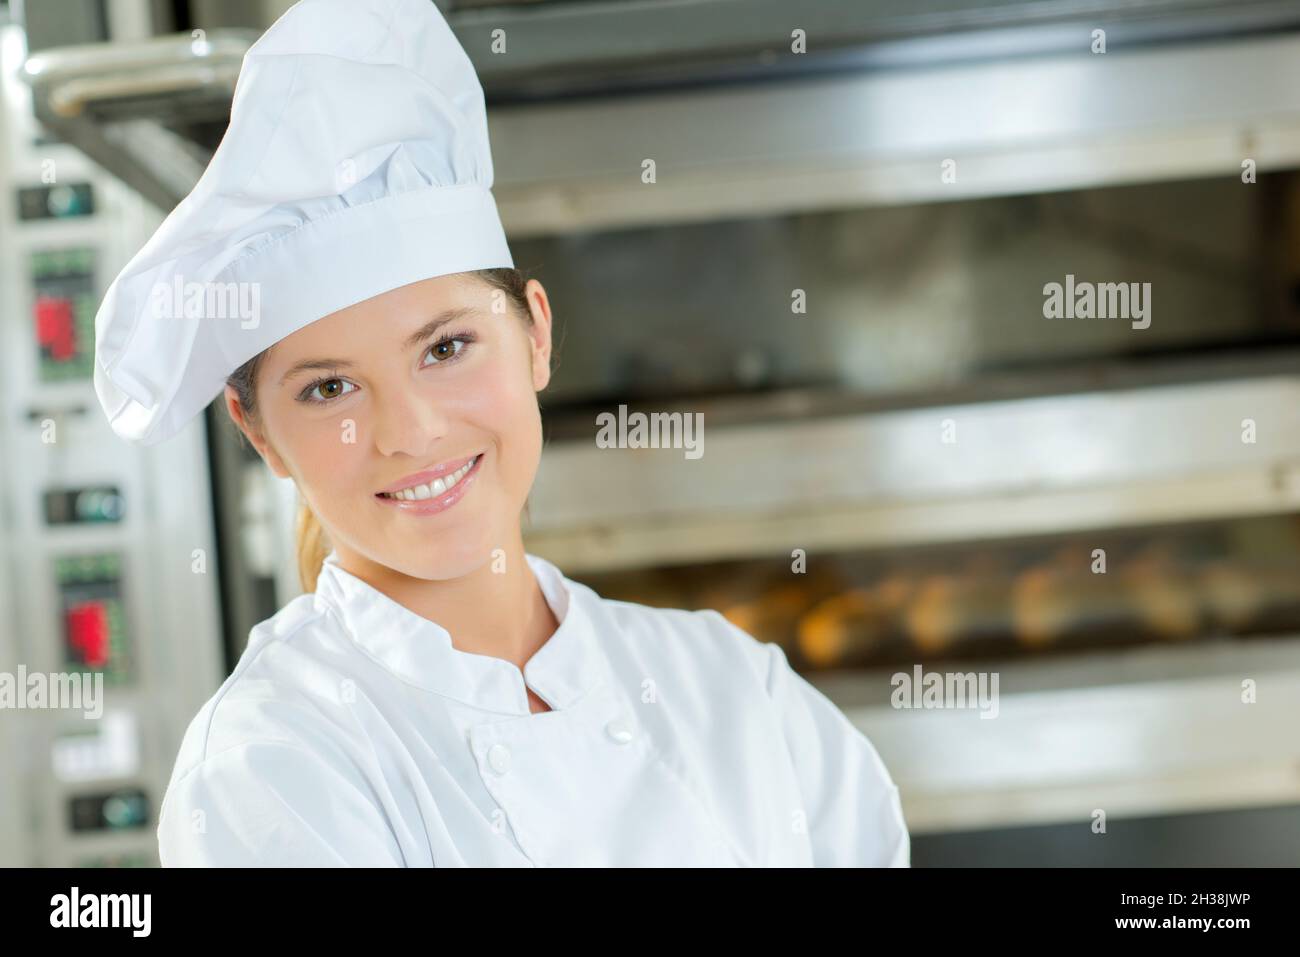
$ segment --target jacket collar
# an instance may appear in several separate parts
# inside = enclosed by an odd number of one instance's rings
[[[479,708],[511,714],[529,714],[525,682],[555,710],[569,708],[597,683],[601,671],[598,645],[587,603],[595,594],[568,579],[551,563],[530,553],[525,556],[560,626],[524,666],[523,674],[511,661],[455,649],[450,633],[438,623],[422,617],[340,567],[336,550],[331,552],[324,561],[315,592],[315,606],[339,619],[354,644],[392,673],[410,684]]]

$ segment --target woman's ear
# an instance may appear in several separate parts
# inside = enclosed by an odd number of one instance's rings
[[[532,320],[528,333],[531,351],[534,390],[540,392],[548,385],[551,373],[552,327],[552,316],[546,291],[537,279],[529,279],[525,288],[525,292]]]
[[[262,435],[260,431],[251,424],[239,400],[237,391],[229,385],[225,385],[224,400],[229,416],[276,476],[280,478],[289,478],[290,474],[279,456]]]

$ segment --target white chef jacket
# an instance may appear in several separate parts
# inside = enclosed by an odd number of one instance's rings
[[[873,746],[827,698],[791,669],[781,647],[756,640],[714,611],[684,611],[604,599],[536,555],[526,557],[560,626],[522,669],[504,659],[456,650],[447,631],[342,569],[331,552],[316,586],[254,629],[238,665],[187,728],[161,808],[157,831],[162,865],[375,866],[909,866],[910,846],[897,789]],[[525,683],[554,710],[530,713]]]

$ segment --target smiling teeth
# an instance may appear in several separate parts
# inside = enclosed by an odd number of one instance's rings
[[[413,501],[427,499],[440,495],[455,486],[473,466],[477,460],[476,456],[459,470],[437,479],[431,483],[412,486],[393,493],[379,493],[384,497]]]

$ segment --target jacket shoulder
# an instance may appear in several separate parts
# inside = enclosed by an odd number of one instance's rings
[[[666,655],[685,663],[688,659],[696,668],[712,664],[724,669],[734,678],[738,664],[766,686],[774,655],[784,655],[779,646],[759,640],[729,620],[716,609],[687,609],[650,606],[634,602],[600,598],[592,589],[586,589],[599,605],[600,613],[606,616],[611,627],[608,633],[616,634],[634,651]]]
[[[211,754],[248,740],[248,730],[241,719],[249,704],[258,707],[265,719],[265,707],[279,701],[287,704],[285,683],[274,679],[283,669],[277,663],[288,649],[334,630],[334,623],[315,602],[313,594],[304,594],[293,599],[272,616],[251,628],[248,642],[235,667],[190,721],[183,736],[173,771],[174,780],[200,764]],[[262,723],[258,733],[272,740],[279,738],[291,743],[303,743],[274,723]]]

